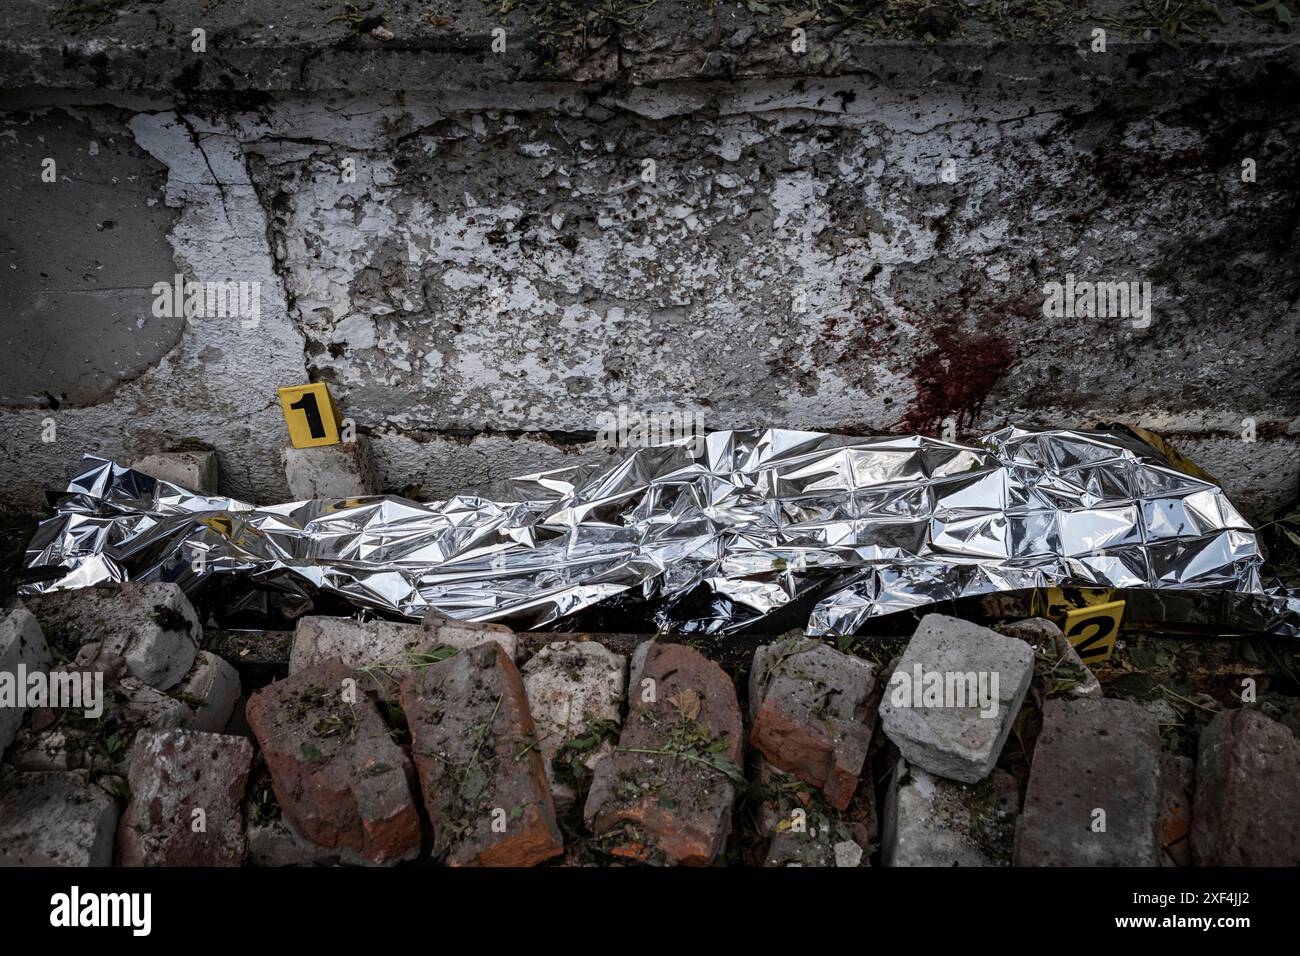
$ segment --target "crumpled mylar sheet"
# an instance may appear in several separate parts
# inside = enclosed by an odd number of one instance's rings
[[[606,600],[650,608],[659,626],[729,633],[806,601],[810,634],[853,634],[874,618],[957,598],[1016,589],[1062,586],[1216,590],[1275,596],[1274,632],[1300,635],[1300,600],[1261,585],[1261,555],[1254,532],[1217,486],[1173,469],[1158,452],[1135,437],[1107,432],[1005,428],[967,446],[921,436],[860,438],[782,429],[715,432],[704,438],[624,451],[607,465],[532,474],[510,481],[502,501],[467,495],[425,505],[393,496],[307,501],[261,507],[221,497],[206,497],[92,456],[28,547],[28,566],[66,565],[63,576],[25,587],[30,592],[131,580],[176,581],[191,593],[210,575],[240,574],[253,583],[309,595],[319,588],[357,605],[418,619],[431,609],[461,619],[543,628]]]

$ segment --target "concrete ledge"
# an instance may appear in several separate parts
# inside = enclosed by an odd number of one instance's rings
[[[388,90],[436,92],[482,90],[520,81],[572,81],[644,85],[659,81],[869,75],[890,86],[1001,83],[1018,87],[1157,81],[1163,76],[1212,81],[1230,70],[1297,66],[1296,38],[1264,15],[1255,16],[1221,1],[1223,21],[1187,22],[1163,37],[1126,3],[1104,0],[1082,4],[1076,17],[1045,19],[1023,14],[994,21],[981,7],[940,0],[924,6],[887,2],[851,19],[755,13],[741,3],[659,0],[640,10],[637,3],[614,4],[614,16],[591,13],[581,23],[549,3],[521,4],[504,16],[485,0],[453,0],[430,10],[379,2],[362,14],[345,5],[261,0],[213,6],[203,0],[174,0],[165,6],[121,0],[102,13],[70,13],[72,5],[36,0],[17,0],[8,6],[5,36],[0,41],[0,87],[44,86],[181,93],[350,90],[370,93]],[[1093,54],[1088,50],[1094,27],[1107,29],[1107,54]],[[792,29],[806,31],[806,52],[792,51]],[[205,30],[205,52],[191,50],[195,28]],[[493,29],[505,29],[505,51],[493,51]]]

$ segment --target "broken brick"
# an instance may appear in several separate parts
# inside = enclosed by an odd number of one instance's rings
[[[133,745],[128,777],[131,797],[118,829],[118,858],[124,866],[238,866],[243,862],[245,844],[241,808],[254,748],[248,738],[211,733],[172,730],[141,732]]]
[[[1255,710],[1238,710],[1218,713],[1201,732],[1197,765],[1197,781],[1192,820],[1191,849],[1197,866],[1300,866],[1300,810],[1294,797],[1300,790],[1300,743],[1288,728]]]
[[[23,598],[24,605],[37,617],[51,651],[61,660],[76,659],[78,666],[91,666],[113,677],[122,671],[152,687],[165,691],[178,683],[193,666],[202,629],[196,612],[182,590],[174,583],[127,582],[109,587],[94,587],[44,593]]]
[[[853,798],[870,744],[876,714],[869,705],[875,685],[875,668],[871,663],[835,650],[822,642],[798,636],[756,649],[750,680],[750,705],[754,716],[750,741],[774,766],[822,789],[830,805],[845,810]]]
[[[186,729],[220,734],[225,729],[241,696],[241,683],[238,672],[228,662],[208,651],[200,651],[191,670],[172,693],[190,708],[184,722]]]
[[[740,771],[743,743],[742,720],[733,684],[721,667],[685,645],[652,642],[639,648],[634,660],[630,709],[615,752],[598,764],[584,810],[585,821],[597,836],[621,832],[620,843],[640,843],[645,849],[640,858],[672,864],[709,865],[724,849],[729,832],[737,782],[744,782]]]
[[[454,866],[531,866],[562,853],[564,848],[522,680],[513,662],[499,644],[491,641],[481,647],[463,651],[410,675],[401,686],[400,699],[412,736],[412,753],[434,835],[434,855]]]
[[[133,740],[139,731],[169,729],[182,726],[191,712],[183,702],[132,677],[126,676],[112,684],[104,678],[102,714],[87,716],[85,709],[40,707],[33,710],[29,726],[20,731],[8,757],[15,767],[29,771],[85,770],[125,774]],[[95,672],[68,665],[51,670],[52,677],[78,671],[93,681]]]
[[[558,805],[572,805],[580,780],[590,776],[597,763],[612,751],[620,722],[625,690],[626,658],[593,641],[548,643],[526,663],[521,672],[552,792]]]
[[[482,646],[491,640],[499,643],[513,660],[517,653],[517,639],[513,631],[502,625],[455,621],[440,615],[429,615],[417,625],[376,620],[362,622],[349,618],[314,616],[301,618],[295,631],[289,665],[291,675],[322,660],[337,659],[356,669],[361,689],[386,701],[396,701],[401,682],[412,673],[457,650]]]
[[[994,628],[1000,633],[1023,640],[1034,648],[1036,660],[1042,664],[1036,677],[1041,683],[1043,696],[1058,696],[1099,698],[1103,696],[1100,682],[1083,661],[1058,626],[1047,618],[1038,617],[999,623]]]
[[[420,820],[410,791],[411,764],[392,738],[375,705],[359,691],[350,700],[354,672],[340,661],[324,661],[254,693],[246,703],[246,719],[257,738],[269,769],[276,798],[286,819],[305,837],[325,847],[347,847],[360,853],[373,864],[385,865],[416,857],[421,843]]]
[[[20,773],[0,769],[0,866],[43,867],[53,866],[102,867],[111,865],[118,812],[116,801],[82,772],[52,773]]]

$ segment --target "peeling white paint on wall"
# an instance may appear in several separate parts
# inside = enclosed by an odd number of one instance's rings
[[[595,455],[580,438],[620,402],[648,412],[701,411],[709,428],[773,424],[858,431],[938,429],[950,418],[966,433],[1018,420],[1080,424],[1093,419],[1136,420],[1175,431],[1223,435],[1246,413],[1294,432],[1295,381],[1287,366],[1297,326],[1295,275],[1266,275],[1255,297],[1251,337],[1236,330],[1237,297],[1221,274],[1237,245],[1248,264],[1267,258],[1268,209],[1223,191],[1219,170],[1189,166],[1159,190],[1141,180],[1142,163],[1205,148],[1207,122],[1100,115],[1081,94],[1034,93],[1030,102],[992,92],[895,92],[859,81],[753,84],[681,84],[598,97],[562,84],[443,96],[293,96],[210,122],[137,106],[130,133],[168,169],[167,203],[182,211],[168,239],[187,277],[260,280],[268,296],[256,336],[228,328],[191,328],[162,363],[100,405],[58,412],[69,421],[67,444],[36,450],[32,467],[3,462],[21,500],[34,501],[38,481],[67,474],[82,448],[126,455],[163,437],[198,436],[221,448],[225,491],[269,501],[282,492],[274,450],[284,441],[273,389],[317,377],[328,381],[348,416],[371,434],[386,487],[436,496],[481,489],[507,474]],[[1066,269],[1104,279],[1151,273],[1163,287],[1155,329],[1045,320],[1040,286]],[[1238,480],[1271,501],[1295,485],[1296,463],[1272,456]],[[1221,241],[1223,263],[1203,254],[1162,274],[1181,248]],[[6,432],[32,434],[42,410],[5,412]],[[656,160],[656,182],[641,181],[642,159]],[[355,183],[340,175],[344,159],[355,162]],[[940,176],[947,159],[955,160],[956,182]]]

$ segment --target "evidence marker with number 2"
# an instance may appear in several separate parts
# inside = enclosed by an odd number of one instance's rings
[[[304,385],[279,388],[278,393],[292,445],[298,448],[312,447],[336,444],[340,441],[339,425],[340,417],[326,383],[318,382]]]
[[[1121,600],[1076,608],[1067,612],[1063,629],[1066,638],[1075,649],[1084,664],[1094,664],[1109,660],[1112,656],[1125,606],[1125,601]]]

